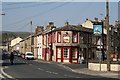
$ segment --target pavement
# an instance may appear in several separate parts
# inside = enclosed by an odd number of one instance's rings
[[[90,70],[87,68],[87,64],[83,63],[85,64],[80,64],[66,63],[61,63],[50,61],[38,60],[34,60],[38,62],[48,63],[52,64],[50,63],[54,64],[58,64],[57,65],[65,68],[74,72],[88,75],[96,76],[100,76],[108,78],[113,78],[120,79],[120,72],[104,71],[94,71]]]

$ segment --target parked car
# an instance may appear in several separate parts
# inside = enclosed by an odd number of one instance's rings
[[[17,56],[20,57],[22,53],[18,52]]]
[[[18,54],[18,52],[14,51],[13,52],[13,53],[16,57]]]
[[[3,55],[7,55],[10,54],[6,51],[3,51],[2,54]]]
[[[32,52],[26,52],[25,55],[25,59],[34,59],[34,56]]]

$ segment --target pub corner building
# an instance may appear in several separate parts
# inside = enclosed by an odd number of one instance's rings
[[[62,27],[57,28],[55,27],[53,22],[49,22],[48,26],[47,24],[45,31],[43,26],[38,26],[35,31],[35,34],[28,38],[21,41],[20,40],[19,46],[20,44],[20,52],[23,53],[30,51],[34,53],[34,57],[38,59],[42,59],[47,61],[51,61],[67,63],[79,63],[79,59],[81,59],[81,58],[86,62],[90,59],[94,59],[96,58],[96,54],[95,54],[97,49],[96,44],[99,39],[99,37],[94,36],[93,31],[93,27],[94,23],[96,25],[102,23],[97,21],[99,20],[95,18],[95,20],[93,21],[86,19],[86,21],[81,25],[70,25],[69,22],[65,22],[65,25]],[[27,46],[24,45],[30,45],[32,46],[28,46],[28,48],[26,48]],[[104,47],[101,49],[104,50],[105,50]],[[101,38],[104,39],[104,38],[105,37]]]

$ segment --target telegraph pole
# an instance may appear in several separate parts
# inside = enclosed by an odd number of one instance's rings
[[[107,35],[106,34],[107,38],[107,52],[106,50],[107,58],[107,71],[110,71],[110,43],[109,38],[110,40],[109,36],[110,38],[109,29],[109,4],[108,0],[106,0],[106,23]]]
[[[30,28],[31,32],[30,35],[31,33],[30,38],[30,48],[31,46],[30,50],[32,53],[32,21],[30,21]]]
[[[32,21],[30,21],[30,25],[31,35],[32,33]]]

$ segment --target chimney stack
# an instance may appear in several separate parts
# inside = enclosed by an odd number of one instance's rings
[[[120,23],[120,21],[116,20],[118,21],[115,21],[115,25],[119,25]]]
[[[50,23],[46,26],[46,30],[50,30],[54,28],[56,28],[56,26],[54,26],[54,22],[48,22]]]
[[[94,20],[96,22],[98,22],[98,18],[95,17]]]
[[[69,24],[69,22],[67,20],[65,23],[65,26],[68,26]]]
[[[54,26],[54,22],[49,22],[49,26]]]
[[[90,19],[86,18],[86,21]]]
[[[44,30],[44,26],[37,26],[36,31],[35,30],[36,34],[39,32],[43,32]]]

